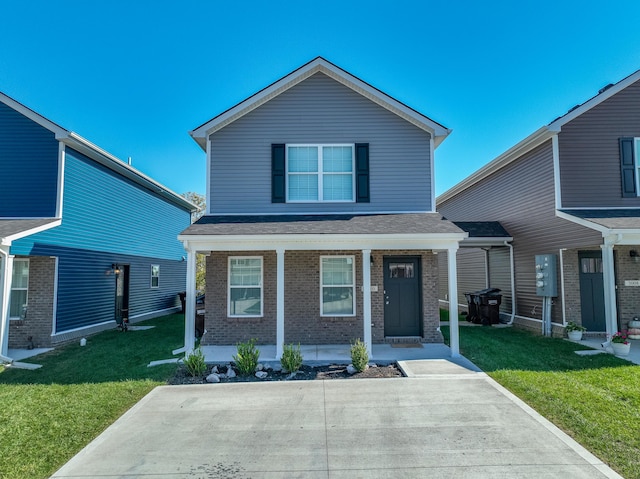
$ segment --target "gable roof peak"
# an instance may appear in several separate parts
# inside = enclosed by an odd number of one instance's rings
[[[193,139],[206,151],[206,142],[209,135],[221,129],[317,73],[322,73],[352,90],[431,134],[436,147],[447,137],[451,130],[438,123],[339,67],[320,55],[263,89],[189,132]]]

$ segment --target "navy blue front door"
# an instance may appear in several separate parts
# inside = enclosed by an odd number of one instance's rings
[[[384,316],[385,336],[421,336],[422,313],[421,294],[421,283],[420,258],[414,257],[385,257],[383,261],[384,275]]]

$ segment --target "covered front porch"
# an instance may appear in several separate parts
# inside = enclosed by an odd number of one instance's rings
[[[220,348],[221,357],[232,357],[241,330],[244,341],[259,336],[259,348],[265,347],[274,360],[280,359],[285,343],[332,346],[332,354],[339,350],[348,357],[350,342],[359,337],[366,344],[372,359],[377,356],[397,359],[400,350],[420,349],[420,345],[400,347],[382,343],[395,342],[395,337],[389,338],[385,323],[388,319],[387,305],[392,301],[382,273],[392,266],[387,262],[391,258],[415,257],[428,273],[415,274],[419,281],[419,300],[425,307],[417,312],[423,330],[409,339],[414,342],[442,342],[433,338],[439,323],[436,288],[437,268],[432,256],[434,251],[448,251],[449,289],[456,292],[456,254],[459,243],[467,234],[435,213],[415,214],[349,215],[300,215],[251,217],[206,216],[179,235],[188,253],[185,323],[185,351],[190,352],[195,346],[194,328],[195,298],[195,259],[197,253],[209,254],[208,267],[217,272],[210,286],[208,277],[205,334],[204,347]],[[321,258],[341,256],[353,265],[353,282],[346,288],[353,297],[353,311],[349,314],[326,314]],[[247,257],[257,260],[264,283],[254,287],[254,301],[261,305],[246,317],[239,317],[232,308],[231,270],[234,260]],[[457,311],[452,311],[451,348],[447,351],[449,356],[459,357]],[[310,356],[323,357],[324,346],[317,350],[308,349]],[[397,265],[398,271],[414,271],[405,263]],[[211,331],[212,323],[225,328]],[[306,336],[301,336],[301,331],[307,327]],[[397,302],[402,310],[405,303]]]

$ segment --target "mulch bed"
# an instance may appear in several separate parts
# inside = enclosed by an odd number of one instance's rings
[[[249,376],[242,376],[238,375],[233,378],[222,378],[220,383],[251,382],[281,381],[316,380],[347,379],[376,378],[395,378],[404,377],[397,364],[393,363],[388,365],[371,367],[362,372],[353,374],[348,374],[346,365],[311,366],[303,365],[293,378],[287,373],[267,368],[263,369],[269,374],[266,378],[261,379],[253,375]],[[207,383],[206,378],[212,371],[214,365],[210,365],[207,369],[206,373],[201,376],[193,377],[189,374],[184,366],[180,366],[175,374],[167,383],[171,385],[198,384]],[[226,365],[217,365],[221,373],[226,372]]]

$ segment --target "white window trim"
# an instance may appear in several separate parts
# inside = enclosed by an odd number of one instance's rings
[[[263,285],[264,271],[264,264],[262,256],[228,256],[227,279],[227,313],[229,318],[260,318],[264,316],[264,289]],[[246,288],[251,286],[252,288],[259,287],[260,289],[260,313],[256,315],[232,314],[231,293],[231,288]],[[250,286],[244,285],[232,287],[231,282],[231,261],[240,259],[258,259],[260,262],[260,278],[259,285],[252,285]]]
[[[28,308],[29,288],[29,284],[27,279],[27,288],[16,288],[13,284],[13,280],[10,288],[9,307],[9,313],[11,309],[11,295],[14,290],[19,291],[27,291],[26,302],[24,306]],[[14,266],[14,272],[15,270],[15,264],[19,262],[27,263],[29,275],[30,275],[30,266],[28,258],[13,258]],[[12,320],[23,320],[22,316],[10,316],[9,319]],[[21,311],[23,310],[21,307]]]
[[[320,317],[355,317],[357,313],[356,308],[356,270],[355,266],[356,264],[354,255],[322,255],[320,258],[320,276],[319,280],[320,292],[319,300],[320,302]],[[323,284],[323,258],[350,258],[352,262],[351,261],[353,283],[350,285],[339,285],[339,287],[351,287],[353,291],[352,296],[352,306],[353,314],[323,314],[323,290],[325,287]],[[325,286],[328,287],[337,287],[338,285]]]
[[[158,264],[152,264],[150,267],[151,274],[150,277],[150,288],[153,289],[157,289],[159,288],[160,276],[160,265]],[[158,281],[156,282],[159,283],[155,286],[154,287],[153,282],[154,277],[157,277]],[[153,271],[154,271],[154,267],[157,267],[158,272],[157,276],[154,276]]]
[[[286,199],[286,203],[355,203],[356,198],[355,143],[334,143],[302,144],[285,144],[285,173],[286,179],[285,183]],[[322,151],[323,147],[350,147],[352,151],[352,165],[351,169],[352,189],[352,198],[349,200],[326,200],[322,199],[323,189],[323,179],[324,175],[337,174],[343,175],[347,172],[329,172],[325,173],[323,170],[323,162]],[[314,172],[301,172],[289,173],[289,147],[314,147],[318,149],[318,171]],[[289,195],[289,179],[290,175],[298,175],[309,175],[314,174],[318,176],[318,200],[290,200]]]

